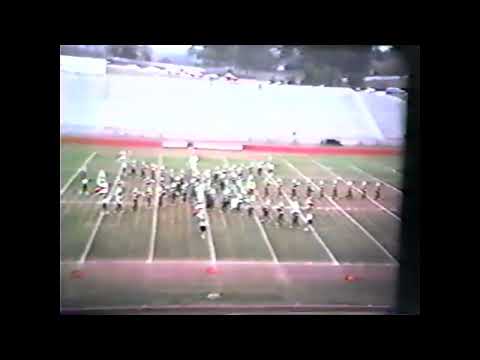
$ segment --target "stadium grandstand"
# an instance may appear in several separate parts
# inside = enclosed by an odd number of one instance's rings
[[[357,92],[349,88],[322,87],[291,85],[268,85],[264,82],[256,84],[250,81],[214,81],[199,76],[178,76],[181,72],[163,76],[137,76],[131,73],[109,73],[106,59],[79,58],[61,55],[62,119],[61,133],[70,135],[91,133],[111,135],[112,129],[118,129],[117,135],[140,135],[175,140],[205,140],[247,142],[269,142],[290,143],[295,132],[295,141],[301,144],[319,144],[326,139],[335,139],[346,145],[401,145],[404,135],[404,118],[406,102],[392,96],[373,93]],[[139,66],[131,65],[137,67],[139,72],[146,71]],[[202,74],[201,70],[191,73]],[[213,125],[215,133],[210,133]]]

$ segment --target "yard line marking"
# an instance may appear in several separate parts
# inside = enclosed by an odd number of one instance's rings
[[[255,213],[254,215],[254,219],[262,235],[262,237],[272,257],[274,263],[278,264],[279,262],[277,257],[271,244],[269,239],[263,226],[260,222],[257,215]]]
[[[90,236],[84,251],[81,257],[78,262],[81,264],[84,263],[92,245],[96,234],[98,230],[105,215],[106,214],[102,211],[101,211],[98,218],[97,222]],[[119,181],[122,169],[120,167],[118,173],[110,192],[107,194],[107,198],[111,199],[111,196]]]
[[[205,218],[207,225],[207,237],[209,249],[210,259],[211,259],[211,263],[215,264],[216,262],[216,256],[212,233],[210,223],[208,212],[209,211],[205,210]]]
[[[265,243],[272,258],[274,263],[278,263],[278,259],[271,244],[267,234],[262,223],[260,221],[256,213],[254,211],[253,216],[255,221],[259,229],[263,239]],[[225,165],[229,166],[229,161],[225,158],[223,159]],[[263,205],[263,201],[260,196],[260,199]],[[243,220],[241,220],[242,225],[243,224]],[[241,182],[240,185],[241,187]]]
[[[352,168],[374,179],[395,191],[396,191],[403,195],[403,191],[390,184],[374,176],[358,167],[354,165],[351,165]]]
[[[394,218],[398,221],[401,221],[400,217],[399,217],[395,214],[380,204],[378,202],[367,195],[366,198],[371,202],[381,209],[383,210]],[[331,173],[331,175],[336,177],[346,184],[347,183],[345,179],[334,172],[322,164],[314,160],[311,160],[313,163]],[[356,191],[360,193],[362,193],[362,191],[358,188],[352,184],[352,188]]]
[[[148,263],[152,263],[154,254],[155,240],[157,229],[158,214],[159,190],[159,186],[157,183],[155,187],[154,206],[151,233],[149,245],[149,253],[148,258],[146,262]],[[163,162],[162,160],[162,156],[160,154],[158,157],[158,164],[159,168],[161,167]]]
[[[83,253],[81,257],[78,262],[80,264],[84,263],[87,256],[90,251],[95,236],[100,226],[104,216],[105,216],[105,213],[101,212],[99,216],[92,232],[88,240],[87,244]]]
[[[274,263],[278,263],[278,259],[274,251],[270,241],[263,225],[260,221],[255,211],[253,214],[255,222],[256,222],[258,227],[259,227],[260,231],[269,251],[272,256]],[[260,201],[263,206],[264,202],[261,196],[259,196]],[[258,208],[255,209],[258,210]]]
[[[339,265],[339,263],[333,254],[328,248],[320,236],[314,228],[314,227],[310,225],[309,228],[311,232],[319,244],[324,248],[328,255],[331,259],[334,265]],[[284,191],[283,189],[281,192],[284,197],[291,206],[292,202],[292,201]],[[273,182],[276,187],[278,187],[278,183],[276,181],[272,176],[268,175],[266,176]],[[307,221],[302,212],[300,210],[300,217],[306,225]]]
[[[325,195],[326,199],[339,211],[346,217],[354,224],[370,239],[392,260],[396,263],[399,263],[373,236],[370,232],[369,232],[360,224],[349,214],[335,201],[329,196]],[[318,191],[319,187],[312,181],[306,176],[298,169],[296,167],[286,160],[284,160],[288,166],[294,170],[309,183],[313,185]]]
[[[70,178],[60,191],[60,195],[61,197],[74,180],[79,174],[82,168],[88,164],[93,158],[97,153],[95,152],[91,153],[84,162]]]

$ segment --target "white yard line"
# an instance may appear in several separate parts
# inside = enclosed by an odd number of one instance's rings
[[[254,215],[254,219],[262,235],[262,237],[272,257],[274,263],[278,264],[279,262],[277,257],[271,244],[267,234],[257,215],[255,213]]]
[[[211,263],[215,264],[216,262],[216,255],[211,228],[210,223],[208,212],[205,208],[205,218],[207,225],[207,237],[209,250],[210,258]]]
[[[60,196],[62,196],[71,184],[79,174],[82,168],[88,164],[93,158],[97,153],[95,152],[91,153],[84,162],[70,178],[60,191]]]
[[[152,263],[154,255],[155,241],[156,234],[157,230],[158,214],[158,208],[159,196],[158,185],[157,183],[155,187],[154,206],[152,224],[150,240],[149,245],[149,253],[148,258],[146,262],[148,263]],[[163,162],[160,154],[158,157],[158,164],[159,168],[161,167]]]
[[[317,241],[325,250],[332,261],[334,265],[339,265],[339,263],[333,254],[325,244],[320,236],[314,228],[314,227],[310,225],[309,228],[311,232],[314,236]],[[283,190],[281,192],[283,196],[291,206],[292,202],[288,195],[287,196]],[[300,210],[300,217],[306,225],[307,221],[302,212]],[[272,176],[268,176],[273,183],[274,183],[276,187],[278,187],[278,183],[276,181]]]
[[[382,180],[354,165],[351,165],[351,167],[359,172],[364,174],[372,178],[388,187],[397,192],[403,195],[403,192],[399,189]]]
[[[84,263],[93,243],[94,238],[98,230],[105,215],[103,212],[101,212],[93,229],[83,253],[82,254],[78,262],[80,264]]]
[[[390,215],[398,221],[401,221],[400,217],[399,217],[395,214],[373,199],[367,195],[366,198],[368,200],[381,209]],[[329,168],[318,162],[314,160],[312,160],[313,163],[327,171],[333,176],[338,178],[343,182],[346,184],[347,182],[345,179],[334,172]],[[353,189],[359,193],[363,192],[358,188],[356,186],[352,186]]]
[[[91,234],[84,251],[78,262],[79,264],[84,263],[93,243],[96,234],[98,230],[105,215],[103,211],[101,211],[98,218],[97,222]],[[120,178],[121,170],[122,172],[121,167],[118,172],[117,176],[111,189],[107,197],[110,198],[110,197],[117,185]]]
[[[338,203],[333,200],[330,196],[326,195],[326,199],[340,212],[346,217],[354,224],[370,239],[383,251],[388,258],[390,258],[393,262],[398,263],[398,262],[373,236],[370,232],[369,232],[341,207]],[[313,186],[318,190],[319,188],[311,179],[306,176],[298,169],[296,167],[286,160],[284,160],[287,165],[294,170],[309,183]]]

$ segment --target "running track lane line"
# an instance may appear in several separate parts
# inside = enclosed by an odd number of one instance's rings
[[[259,229],[263,239],[275,264],[278,264],[279,262],[272,245],[271,244],[267,234],[256,213],[254,212],[253,216],[256,223]],[[224,164],[228,166],[229,166],[228,158],[224,158]]]
[[[155,240],[157,229],[158,213],[159,191],[159,185],[157,182],[155,188],[154,206],[152,222],[152,226],[150,239],[149,246],[149,253],[148,258],[145,263],[152,263],[154,255]],[[163,162],[160,154],[158,157],[158,162],[159,170],[162,165]]]
[[[390,184],[372,175],[364,170],[354,165],[351,165],[351,167],[359,172],[364,174],[374,179],[395,191],[403,195],[403,191]]]
[[[91,154],[90,154],[84,162],[70,178],[64,186],[60,191],[60,196],[62,196],[71,184],[79,174],[82,168],[88,164],[93,158],[98,153],[94,152]]]
[[[401,221],[400,217],[399,217],[395,214],[376,201],[367,195],[366,198],[371,202],[384,211],[390,215],[398,221]],[[343,182],[346,184],[347,183],[345,179],[334,172],[333,171],[322,164],[314,160],[311,160],[312,162],[323,169],[327,171],[334,176],[338,178]],[[359,193],[363,192],[358,188],[352,184],[352,188]],[[289,164],[292,166],[294,165]]]
[[[349,214],[336,202],[328,195],[325,195],[326,199],[339,211],[346,217],[354,224],[369,238],[384,252],[387,257],[391,259],[394,263],[398,264],[398,262],[373,236],[370,232],[369,232],[360,224]],[[299,170],[289,162],[286,160],[284,160],[288,166],[294,170],[301,176],[309,183],[313,185],[318,191],[319,188],[311,179],[306,176]]]
[[[320,236],[314,228],[313,226],[309,225],[309,228],[311,232],[317,241],[325,250],[331,259],[333,263],[333,265],[337,266],[340,265],[339,263],[333,254],[328,248]],[[283,190],[281,192],[283,197],[285,198],[290,205],[291,207],[292,203],[292,202],[288,195],[287,196]],[[267,175],[267,179],[268,178],[273,182],[276,187],[278,187],[278,183],[276,181],[271,175]],[[301,211],[299,213],[302,220],[305,224],[307,223],[306,219]]]
[[[90,236],[84,251],[81,257],[78,262],[79,264],[83,264],[84,263],[93,243],[94,239],[103,219],[105,215],[105,214],[102,209],[101,211],[98,218],[98,219],[94,228]],[[122,170],[120,166],[117,176],[113,185],[107,197],[110,198],[120,179],[120,177]]]

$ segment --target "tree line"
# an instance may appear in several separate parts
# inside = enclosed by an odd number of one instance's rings
[[[363,77],[370,75],[408,75],[408,69],[400,51],[394,48],[385,52],[374,46],[300,45],[208,45],[204,46],[192,46],[187,53],[200,65],[206,67],[227,67],[246,70],[269,71],[273,73],[286,70],[294,70],[301,71],[305,74],[303,84],[308,85],[343,86],[363,86]],[[101,57],[116,57],[147,61],[154,61],[154,54],[151,47],[147,45],[61,45],[61,53],[67,55]]]

